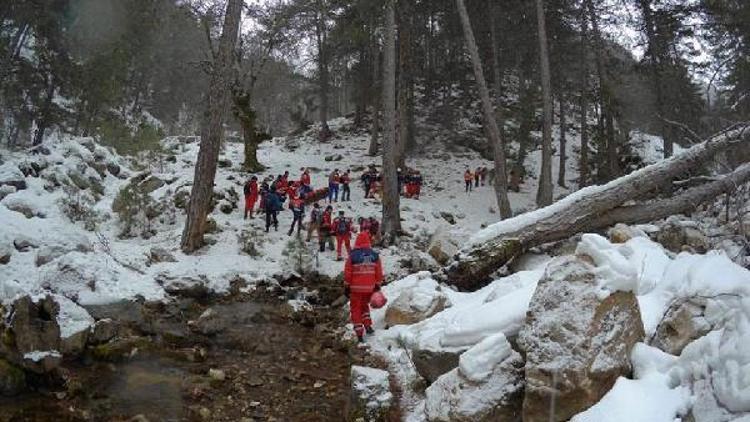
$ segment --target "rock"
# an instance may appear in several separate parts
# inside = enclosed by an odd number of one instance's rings
[[[344,157],[340,154],[333,154],[335,155],[330,155],[325,157],[324,160],[327,162],[337,161],[341,161],[343,158]]]
[[[601,298],[595,268],[580,257],[566,256],[554,260],[550,263],[531,300],[525,325],[519,334],[518,345],[526,354],[525,372],[526,386],[523,408],[523,421],[565,421],[596,403],[609,391],[619,376],[626,376],[631,372],[630,353],[634,345],[645,337],[636,296],[631,292],[615,292]],[[553,393],[555,397],[555,414],[550,418],[549,411]]]
[[[17,362],[28,369],[35,370],[42,370],[49,366],[53,366],[54,357],[38,356],[39,359],[27,359],[26,356],[34,353],[38,354],[42,351],[55,351],[60,349],[60,328],[56,319],[59,312],[59,305],[51,295],[40,299],[35,303],[30,296],[23,296],[13,302],[10,322],[8,326],[13,343],[10,347]]]
[[[25,369],[38,374],[47,374],[52,372],[59,368],[62,363],[62,356],[57,350],[48,350],[46,351],[36,351],[28,353],[24,355],[22,364]]]
[[[42,246],[37,252],[35,260],[35,265],[39,267],[48,263],[68,253],[68,250],[60,246]]]
[[[120,328],[117,322],[108,318],[97,320],[92,329],[89,338],[89,343],[97,345],[105,343],[111,340],[117,336]]]
[[[138,187],[142,192],[146,193],[150,193],[160,188],[166,184],[163,180],[153,175],[149,175],[146,179],[139,183]]]
[[[9,397],[17,395],[24,391],[26,387],[26,379],[24,371],[20,368],[3,359],[0,359],[0,396],[4,396]]]
[[[387,326],[406,325],[417,323],[426,319],[445,309],[449,304],[448,298],[434,279],[421,279],[413,288],[404,290],[399,296],[388,305],[385,316],[385,321]]]
[[[27,187],[24,174],[15,166],[11,163],[8,163],[0,165],[0,186],[10,186],[14,187],[16,191],[25,190]]]
[[[430,384],[436,381],[442,375],[452,370],[458,366],[460,352],[436,351],[425,349],[412,349],[412,358],[416,371]]]
[[[487,421],[521,421],[524,385],[524,362],[519,353],[513,350],[503,334],[498,334],[487,338],[464,353],[459,366],[439,378],[426,389],[425,413],[429,421]]]
[[[458,253],[460,246],[455,242],[455,238],[451,236],[448,232],[443,231],[439,231],[433,235],[433,236],[428,247],[428,252],[440,265],[447,265],[452,258]]]
[[[210,290],[207,286],[206,280],[187,277],[183,277],[178,279],[171,279],[157,278],[157,282],[161,284],[168,294],[176,296],[196,299],[200,300],[205,299],[210,295]]]
[[[223,370],[211,368],[208,373],[209,377],[214,381],[224,381],[226,378],[226,374]]]
[[[33,248],[34,249],[39,247],[37,241],[25,235],[21,235],[15,239],[14,238],[13,244],[17,251],[22,252],[26,252]]]
[[[218,167],[221,168],[228,168],[232,167],[232,161],[228,159],[219,159],[218,162]]]
[[[651,345],[658,348],[667,353],[678,356],[688,344],[710,332],[714,328],[705,316],[705,305],[704,301],[698,298],[695,298],[682,303],[678,306],[670,308],[663,319],[658,326],[653,338]]]
[[[4,199],[7,196],[16,192],[16,188],[14,186],[6,185],[0,185],[0,201]]]
[[[374,368],[352,365],[350,382],[351,388],[351,392],[347,408],[348,420],[353,421],[359,419],[375,422],[383,422],[391,420],[388,415],[393,400],[393,396],[390,390],[389,373],[383,370]]]
[[[705,253],[711,248],[707,238],[698,228],[676,221],[669,221],[666,226],[662,227],[660,231],[656,233],[656,241],[665,248],[673,252],[678,253],[686,250],[697,253]]]
[[[63,354],[68,355],[77,355],[83,352],[88,341],[89,333],[89,329],[85,329],[66,337],[61,339],[60,346],[60,350]]]
[[[197,320],[189,323],[190,328],[204,335],[214,335],[225,330],[228,325],[228,321],[212,308],[209,308],[201,314]]]
[[[205,227],[205,233],[210,234],[219,233],[221,230],[218,225],[218,224],[214,218],[209,216],[206,220]]]
[[[119,165],[111,162],[106,164],[106,168],[109,173],[116,177],[120,176],[121,170],[121,169]]]
[[[187,190],[180,190],[175,194],[174,199],[174,204],[176,208],[181,209],[185,209],[189,201],[190,196],[190,192]]]
[[[30,150],[30,152],[34,155],[50,155],[51,153],[49,149],[46,146],[42,145],[38,145]]]
[[[223,200],[219,207],[219,209],[222,213],[227,214],[231,214],[234,208],[231,203],[223,202]]]
[[[456,220],[453,214],[446,212],[440,212],[440,216],[451,225],[455,225],[456,224]]]
[[[177,262],[177,260],[170,252],[163,248],[159,247],[152,247],[150,251],[149,258],[150,263],[172,262]]]
[[[91,185],[89,179],[82,174],[76,171],[71,171],[67,174],[70,180],[74,186],[81,190],[87,190]]]
[[[627,225],[621,223],[617,223],[614,227],[610,229],[608,233],[609,239],[612,243],[624,243],[633,238],[638,237],[648,237],[643,231]]]
[[[0,245],[0,265],[6,265],[10,262],[12,255],[13,252],[11,248],[6,245]]]
[[[5,205],[7,209],[19,213],[23,215],[28,219],[30,219],[36,216],[43,216],[36,212],[29,204],[24,201],[17,200],[10,202],[6,201]]]

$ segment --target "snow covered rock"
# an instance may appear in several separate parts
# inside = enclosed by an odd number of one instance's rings
[[[25,235],[19,235],[13,240],[13,244],[16,250],[20,252],[26,252],[30,250],[30,249],[34,249],[39,247],[39,241],[35,239]]]
[[[660,349],[667,353],[674,355],[679,355],[688,344],[703,336],[712,330],[712,325],[704,314],[706,305],[705,300],[698,298],[694,298],[679,302],[678,306],[671,307],[658,326],[653,338],[651,345]]]
[[[643,231],[633,227],[621,223],[617,223],[614,227],[610,229],[608,233],[609,239],[612,243],[624,243],[633,238],[638,237],[648,237]]]
[[[456,351],[421,349],[412,349],[412,359],[417,373],[429,383],[433,383],[441,376],[457,367],[459,363],[460,352]]]
[[[11,162],[7,162],[7,163],[0,165],[0,186],[13,186],[17,190],[23,190],[27,188],[24,174],[18,169],[18,167]]]
[[[177,259],[169,251],[164,248],[158,247],[152,247],[150,250],[149,260],[153,263],[172,262],[177,262]]]
[[[553,420],[564,421],[598,402],[614,384],[618,376],[627,374],[631,371],[630,352],[634,344],[644,339],[644,331],[637,300],[632,292],[616,291],[604,296],[599,288],[599,275],[593,266],[580,257],[567,256],[556,259],[550,263],[532,298],[525,325],[519,335],[518,344],[526,353],[526,386],[523,409],[523,421],[548,421],[553,396],[556,404]]]
[[[704,253],[711,248],[707,238],[697,227],[697,225],[670,219],[667,224],[656,234],[656,241],[669,250],[676,253],[686,250],[699,253]]]
[[[520,355],[512,349],[502,332],[488,337],[461,355],[459,366],[437,379],[426,391],[425,413],[428,421],[520,421],[524,387],[523,370],[523,361]]]
[[[9,263],[12,255],[13,253],[12,248],[11,248],[7,245],[0,245],[0,265],[5,265]]]
[[[451,236],[450,233],[441,230],[434,234],[431,240],[427,250],[430,256],[432,256],[440,265],[446,265],[451,259],[454,256],[458,253],[460,248],[458,243],[455,241],[455,237]]]
[[[351,389],[351,393],[348,406],[348,420],[354,421],[359,419],[370,422],[389,421],[388,413],[393,400],[393,396],[390,390],[389,373],[384,370],[368,367],[353,365],[351,368],[351,377],[350,381]]]
[[[39,267],[48,263],[64,255],[70,251],[64,247],[58,246],[49,246],[45,245],[40,248],[37,252],[35,260],[35,265]]]
[[[442,291],[439,285],[435,280],[428,278],[419,281],[413,288],[405,290],[388,305],[385,316],[385,322],[389,326],[414,324],[430,317],[445,309],[450,303],[446,295]]]

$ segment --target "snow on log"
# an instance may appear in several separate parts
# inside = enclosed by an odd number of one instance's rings
[[[748,179],[748,166],[742,166],[732,173],[715,181],[690,189],[673,198],[657,200],[645,205],[621,206],[626,202],[654,195],[663,185],[694,169],[699,168],[719,153],[737,147],[750,148],[750,123],[719,134],[668,159],[641,169],[603,185],[586,187],[549,206],[494,224],[474,235],[443,271],[448,282],[464,290],[474,290],[486,284],[492,274],[514,258],[530,248],[546,243],[565,239],[582,231],[599,229],[619,222],[628,223],[647,221],[662,218],[677,212],[684,212],[724,191],[735,183]]]

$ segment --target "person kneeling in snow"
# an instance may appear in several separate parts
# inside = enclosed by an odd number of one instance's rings
[[[373,292],[378,291],[383,280],[382,264],[378,253],[372,249],[369,233],[363,232],[356,237],[355,246],[346,261],[344,269],[345,294],[350,300],[351,321],[359,341],[363,343],[365,331],[370,335],[374,332],[370,315],[369,302]]]

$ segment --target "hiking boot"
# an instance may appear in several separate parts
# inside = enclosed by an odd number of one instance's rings
[[[365,341],[364,342],[364,337],[362,336],[358,336],[358,343],[364,343]]]
[[[371,327],[366,327],[366,333],[369,334],[374,334],[375,330]]]

